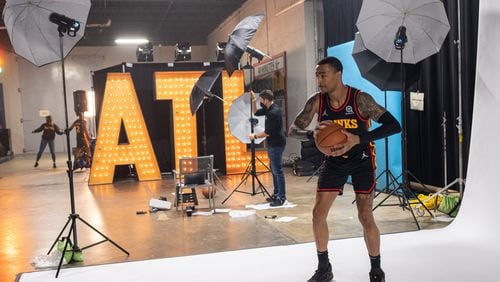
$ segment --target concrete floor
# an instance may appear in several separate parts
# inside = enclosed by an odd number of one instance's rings
[[[131,253],[128,257],[109,242],[84,250],[84,262],[71,264],[71,266],[100,264],[189,255],[309,242],[314,241],[311,226],[311,212],[314,201],[316,178],[306,184],[307,177],[294,176],[286,170],[287,199],[297,205],[293,208],[256,211],[256,216],[244,218],[233,218],[224,213],[208,216],[187,217],[174,210],[136,215],[136,211],[147,211],[150,199],[165,196],[172,202],[174,188],[172,176],[167,176],[161,181],[138,182],[131,180],[123,180],[113,185],[87,186],[88,172],[76,172],[74,178],[76,211],[81,217]],[[64,161],[65,155],[59,154],[58,169],[53,169],[48,154],[43,157],[38,168],[33,168],[34,155],[20,155],[8,162],[0,164],[0,200],[2,208],[0,214],[0,281],[13,281],[17,273],[35,271],[30,263],[35,256],[46,253],[70,214],[70,196]],[[362,230],[357,220],[356,208],[352,203],[354,196],[351,187],[346,187],[344,196],[338,198],[331,211],[329,219],[331,239],[362,237]],[[392,205],[377,208],[375,215],[382,234],[416,230],[416,225],[409,211]],[[217,206],[242,210],[246,204],[265,203],[263,195],[252,196],[237,192],[223,205],[219,205],[240,181],[241,176],[220,177],[228,191],[217,190],[216,198]],[[101,240],[101,236],[77,220],[79,246],[83,247]],[[448,224],[434,221],[429,215],[417,218],[423,229],[440,228]],[[298,218],[290,223],[281,223],[266,219],[266,215],[293,216]],[[271,177],[269,173],[258,176],[270,192]],[[208,202],[200,195],[200,210],[208,206]],[[391,197],[388,203],[398,203],[398,197]],[[239,190],[250,191],[252,186],[248,185]],[[386,195],[381,194],[376,203]]]

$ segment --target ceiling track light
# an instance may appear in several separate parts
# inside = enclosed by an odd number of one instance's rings
[[[191,60],[191,51],[192,51],[190,43],[186,42],[180,42],[176,44],[174,49],[175,61],[187,61]]]

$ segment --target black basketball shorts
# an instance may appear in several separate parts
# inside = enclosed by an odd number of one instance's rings
[[[344,184],[347,182],[348,176],[351,176],[355,193],[368,194],[372,192],[376,185],[376,163],[374,149],[367,149],[353,156],[345,157],[329,157],[325,158],[325,162],[319,176],[317,190],[319,192],[339,192],[339,196],[343,194]]]

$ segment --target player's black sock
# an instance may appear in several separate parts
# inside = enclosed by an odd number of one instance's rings
[[[330,267],[329,266],[329,262],[328,251],[320,252],[319,251],[317,252],[318,258],[318,269],[322,269]]]
[[[380,263],[381,259],[380,255],[376,256],[369,256],[370,258],[371,268],[374,269],[380,269]]]

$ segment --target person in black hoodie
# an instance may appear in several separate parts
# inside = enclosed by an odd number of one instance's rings
[[[265,116],[265,130],[262,132],[257,132],[250,135],[250,139],[253,140],[259,138],[266,138],[268,147],[268,152],[273,180],[274,189],[271,197],[267,199],[270,203],[270,206],[281,206],[285,204],[286,200],[286,190],[285,179],[282,167],[282,156],[286,143],[285,132],[283,127],[282,110],[278,105],[274,103],[274,93],[270,90],[265,90],[259,93],[259,99],[261,108],[257,110],[256,101],[257,100],[253,91],[251,91],[253,105],[252,106],[253,112],[255,116]]]
[[[48,143],[53,162],[53,168],[56,168],[56,159],[54,145],[55,134],[61,135],[65,133],[60,130],[58,126],[52,121],[52,117],[50,115],[46,117],[46,122],[36,129],[31,132],[36,133],[43,131],[39,149],[34,167],[38,167],[38,162]]]

